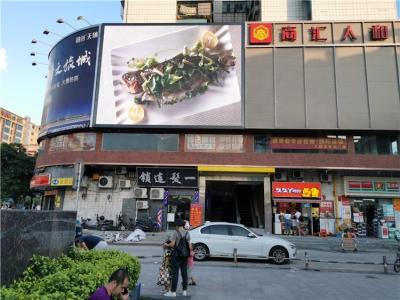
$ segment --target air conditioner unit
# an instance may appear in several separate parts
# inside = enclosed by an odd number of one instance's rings
[[[136,201],[137,209],[148,209],[148,201]]]
[[[118,166],[120,167],[116,167],[115,172],[116,170],[116,174],[126,174],[127,172],[127,168],[124,166]]]
[[[333,177],[332,174],[325,172],[321,172],[320,175],[320,181],[323,182],[332,182]]]
[[[293,170],[291,176],[294,179],[303,179],[304,177],[304,172],[299,170]]]
[[[287,181],[287,172],[285,171],[279,171],[275,172],[274,176],[274,180],[277,181]]]
[[[113,187],[112,182],[113,180],[112,176],[100,176],[99,179],[98,184],[99,188],[111,188]]]
[[[164,188],[151,188],[150,191],[150,199],[163,199],[164,197]]]
[[[134,191],[134,197],[137,198],[147,198],[147,188],[135,188]]]
[[[127,189],[131,188],[131,181],[129,180],[119,180],[119,187],[122,189]]]

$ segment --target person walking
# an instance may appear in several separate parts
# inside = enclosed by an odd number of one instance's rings
[[[108,283],[103,286],[98,288],[89,298],[89,300],[112,300],[113,296],[117,297],[122,300],[129,300],[129,292],[128,288],[129,282],[129,276],[128,272],[124,269],[117,269],[110,277]]]
[[[297,209],[294,215],[296,220],[297,233],[299,236],[302,235],[302,231],[300,221],[300,217],[301,219],[302,213],[298,210]]]
[[[285,220],[285,227],[286,235],[290,235],[292,222],[291,219],[291,215],[289,210],[286,210],[286,212],[284,216]]]
[[[185,222],[181,219],[176,220],[176,229],[172,237],[170,242],[163,243],[165,247],[172,249],[172,283],[171,290],[163,295],[166,297],[176,297],[177,283],[178,285],[179,269],[181,272],[183,286],[183,290],[182,295],[187,297],[187,288],[188,282],[187,269],[188,259],[189,253],[192,249],[189,232],[184,229]]]

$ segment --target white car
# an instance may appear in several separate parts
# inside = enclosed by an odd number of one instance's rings
[[[235,249],[238,258],[265,259],[272,259],[275,263],[280,264],[287,263],[291,259],[295,257],[297,251],[295,245],[281,238],[276,237],[259,235],[246,227],[240,224],[221,222],[206,222],[206,223],[190,231],[191,240],[194,250],[194,258],[197,260],[203,260],[209,257],[233,257]]]

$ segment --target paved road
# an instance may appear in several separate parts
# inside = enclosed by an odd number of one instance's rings
[[[388,300],[400,298],[400,274],[393,273],[392,266],[389,266],[389,274],[383,274],[383,265],[378,265],[381,260],[381,252],[375,253],[368,252],[350,253],[320,251],[310,250],[310,258],[314,260],[351,262],[351,260],[359,264],[337,263],[325,263],[311,262],[310,270],[304,270],[304,262],[299,260],[287,265],[279,266],[261,261],[242,260],[236,265],[230,260],[213,259],[203,262],[196,262],[194,272],[199,285],[189,289],[190,298],[182,296],[182,299],[214,299],[218,300],[231,299],[308,299],[317,299],[321,298],[325,300],[342,299],[383,299]],[[161,258],[161,248],[154,246],[114,246],[110,247],[141,257],[142,270],[139,280],[142,284],[142,295],[147,295],[162,300],[160,289],[155,283]],[[391,257],[388,251],[387,255],[394,259],[394,253]],[[365,262],[378,264],[360,264]],[[177,293],[181,292],[180,286]],[[305,253],[300,252],[300,256]]]

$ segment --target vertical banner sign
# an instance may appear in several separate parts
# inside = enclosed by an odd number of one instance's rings
[[[195,192],[192,198],[192,203],[198,204],[199,202],[199,191],[195,191]]]
[[[194,227],[200,226],[202,223],[202,210],[201,205],[197,204],[191,204],[190,211],[190,224]]]
[[[163,206],[166,207],[168,206],[168,203],[169,191],[164,191]]]

